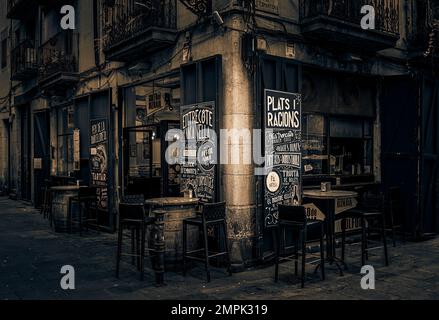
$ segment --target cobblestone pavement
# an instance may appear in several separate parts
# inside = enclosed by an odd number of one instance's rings
[[[400,244],[396,248],[390,247],[391,266],[384,267],[380,255],[372,256],[370,263],[376,270],[376,290],[362,290],[360,286],[359,259],[358,246],[351,246],[347,252],[350,270],[341,278],[332,267],[327,267],[327,280],[323,282],[311,273],[305,289],[301,290],[297,280],[286,267],[282,266],[279,284],[273,282],[273,267],[266,267],[235,274],[229,278],[223,270],[215,270],[211,284],[205,284],[203,269],[195,266],[185,279],[180,273],[166,273],[166,286],[158,288],[154,286],[152,273],[147,271],[145,282],[139,282],[138,276],[129,263],[123,263],[120,280],[114,277],[116,235],[110,234],[87,233],[83,237],[73,234],[57,234],[49,228],[48,224],[37,211],[22,203],[4,198],[0,198],[0,299],[183,299],[247,299],[266,300],[301,299],[439,299],[439,238],[425,242]],[[60,288],[61,270],[62,265],[71,265],[75,267],[76,275],[76,290],[65,291]]]

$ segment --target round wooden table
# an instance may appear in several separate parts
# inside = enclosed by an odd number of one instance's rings
[[[177,197],[166,197],[162,198],[149,199],[144,202],[149,212],[150,216],[155,216],[156,220],[155,229],[156,234],[155,239],[155,244],[150,243],[156,250],[163,251],[163,262],[166,266],[157,265],[157,268],[169,270],[178,270],[182,268],[183,254],[183,219],[192,218],[196,217],[196,208],[199,203],[199,199],[195,198]],[[192,250],[196,248],[198,243],[198,229],[188,229],[188,250]]]
[[[358,193],[350,191],[337,190],[333,190],[324,192],[320,190],[305,190],[303,193],[303,198],[316,199],[326,202],[325,218],[327,233],[327,261],[331,264],[335,263],[340,271],[340,274],[343,275],[343,270],[340,266],[339,261],[342,265],[344,263],[338,259],[337,260],[335,249],[336,249],[335,238],[335,212],[336,202],[338,199],[349,198],[354,198],[358,197]]]
[[[69,203],[69,199],[78,195],[79,186],[56,186],[50,188],[52,196],[52,216],[54,227],[56,232],[66,232],[70,231],[71,227],[69,221],[69,210],[70,212]]]

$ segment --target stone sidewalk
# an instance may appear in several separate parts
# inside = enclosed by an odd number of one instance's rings
[[[147,271],[145,282],[139,282],[138,276],[129,263],[123,263],[120,280],[114,277],[116,235],[87,233],[83,236],[66,234],[58,234],[52,231],[37,211],[22,203],[4,198],[0,198],[0,299],[193,299],[245,299],[268,300],[303,299],[439,299],[439,238],[427,242],[399,244],[396,248],[389,246],[391,263],[390,267],[383,267],[381,256],[371,257],[370,263],[376,269],[376,290],[362,290],[360,286],[359,261],[359,246],[351,246],[348,251],[350,269],[343,277],[339,276],[333,268],[327,267],[327,280],[323,282],[311,274],[305,289],[301,290],[297,280],[285,266],[281,267],[280,282],[276,285],[273,281],[274,267],[267,267],[251,270],[228,277],[224,271],[218,270],[212,273],[213,280],[210,284],[206,283],[202,267],[192,268],[187,278],[178,273],[167,273],[165,277],[167,285],[158,289],[154,286],[152,273]],[[60,288],[61,270],[62,265],[71,265],[75,267],[76,277],[76,290],[65,291]]]

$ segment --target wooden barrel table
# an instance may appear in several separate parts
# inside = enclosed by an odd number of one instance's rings
[[[52,198],[52,213],[55,231],[61,233],[70,231],[69,216],[69,199],[78,195],[78,191],[80,187],[76,186],[57,186],[51,188]]]
[[[163,224],[165,251],[165,270],[174,271],[182,269],[183,237],[183,221],[184,219],[196,217],[196,208],[200,200],[194,198],[174,197],[168,197],[166,198],[158,198],[146,200],[145,204],[150,211],[150,213],[153,217],[153,211],[158,209],[167,213],[164,215]],[[188,227],[188,233],[187,238],[188,246],[188,250],[194,250],[198,246],[199,229],[192,227]]]

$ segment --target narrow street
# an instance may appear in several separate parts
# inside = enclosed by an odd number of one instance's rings
[[[148,269],[145,282],[138,281],[138,275],[128,262],[122,264],[121,279],[116,279],[114,275],[116,240],[116,235],[90,232],[81,237],[76,234],[58,234],[50,229],[47,221],[34,209],[22,203],[0,197],[0,299],[146,299],[252,299],[269,300],[292,299],[439,299],[439,239],[418,243],[398,244],[397,248],[390,247],[390,267],[384,268],[380,257],[371,257],[370,264],[374,266],[376,271],[376,290],[361,290],[360,282],[358,246],[351,246],[347,253],[350,268],[343,278],[338,276],[334,268],[327,267],[327,281],[321,282],[317,276],[308,281],[305,289],[301,290],[298,282],[286,266],[282,266],[279,284],[273,282],[273,266],[244,272],[228,277],[223,270],[214,271],[212,283],[206,284],[202,266],[192,269],[186,279],[180,274],[168,272],[165,276],[166,286],[159,288],[154,286],[153,273]],[[75,268],[76,278],[76,290],[66,291],[60,288],[61,270],[62,265],[71,265]]]

